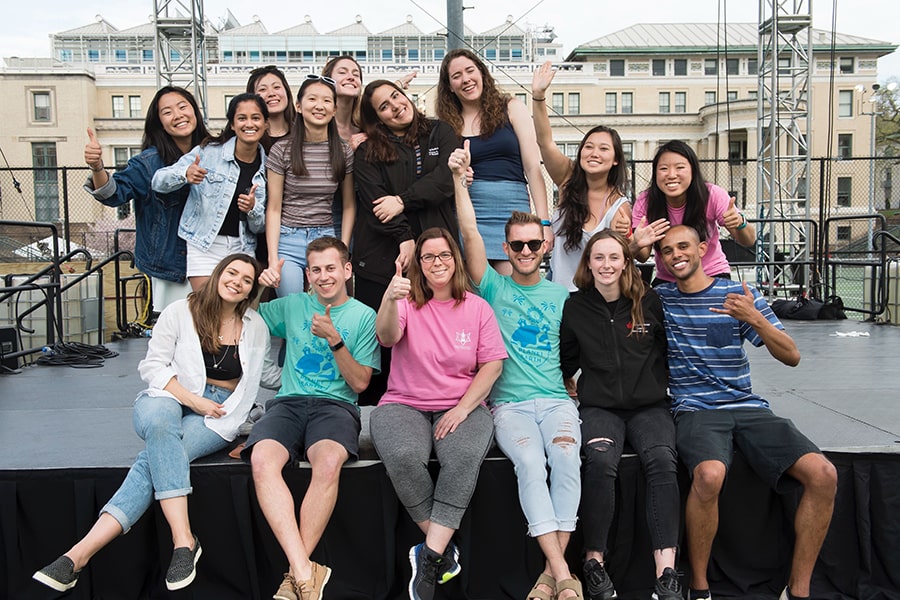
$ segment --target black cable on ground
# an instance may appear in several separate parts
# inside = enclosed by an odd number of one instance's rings
[[[42,356],[37,359],[37,364],[48,366],[67,366],[75,368],[95,368],[103,366],[105,359],[118,356],[117,352],[112,351],[101,345],[93,345],[74,342],[59,342],[51,346],[44,347]]]

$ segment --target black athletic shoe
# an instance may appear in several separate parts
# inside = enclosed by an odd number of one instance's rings
[[[74,562],[64,555],[58,558],[53,562],[33,574],[33,579],[40,582],[57,591],[64,592],[74,587],[77,583],[80,572],[74,572]]]
[[[611,600],[618,597],[613,584],[602,564],[595,559],[588,559],[583,566],[583,571],[585,583],[586,600]]]
[[[179,590],[189,585],[194,580],[196,573],[196,564],[202,552],[198,539],[194,535],[194,540],[193,549],[186,547],[175,548],[170,563],[166,576],[166,585],[168,590]]]
[[[662,575],[656,580],[654,591],[651,597],[654,600],[682,600],[682,591],[677,572],[673,569],[668,567],[664,569]]]
[[[437,578],[437,583],[442,584],[446,583],[461,572],[461,566],[458,561],[459,557],[459,550],[455,543],[451,540],[447,545],[442,556],[442,562],[438,569]]]
[[[409,585],[409,596],[411,600],[433,600],[435,592],[435,586],[438,572],[444,557],[428,548],[424,542],[410,548],[409,557],[412,568],[412,574]]]

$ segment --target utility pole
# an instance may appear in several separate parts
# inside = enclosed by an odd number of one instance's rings
[[[446,0],[447,24],[447,51],[465,47],[465,35],[463,17],[463,0]]]

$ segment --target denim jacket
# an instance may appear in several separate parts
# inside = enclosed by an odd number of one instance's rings
[[[105,206],[116,207],[134,199],[136,237],[134,254],[136,267],[142,272],[155,278],[176,282],[184,282],[186,272],[186,246],[184,241],[177,236],[178,225],[189,191],[189,186],[177,186],[170,189],[168,193],[156,193],[151,188],[151,181],[155,172],[165,166],[156,149],[152,146],[129,160],[125,169],[114,172],[107,183],[98,189],[93,189],[92,177],[88,176],[84,189]]]
[[[152,188],[159,193],[169,192],[187,184],[185,173],[200,153],[200,166],[207,170],[207,175],[201,183],[190,186],[190,193],[182,214],[177,234],[188,243],[204,251],[208,250],[216,237],[229,209],[240,173],[240,167],[234,157],[236,138],[232,137],[223,144],[210,144],[204,147],[197,146],[172,165],[159,170],[153,175]],[[256,234],[264,230],[266,192],[265,169],[265,152],[260,144],[260,168],[253,176],[252,182],[257,185],[254,207],[247,214],[246,222],[242,219],[240,225],[240,236],[245,247],[252,250],[256,248]]]

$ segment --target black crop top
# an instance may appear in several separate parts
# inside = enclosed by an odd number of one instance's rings
[[[219,353],[214,355],[205,351],[203,352],[203,356],[205,365],[207,378],[225,381],[237,379],[242,376],[242,369],[237,345],[221,345]]]

